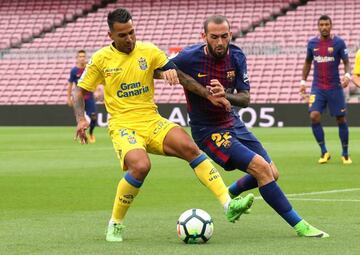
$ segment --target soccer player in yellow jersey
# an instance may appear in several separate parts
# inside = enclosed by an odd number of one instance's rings
[[[360,87],[360,49],[359,49],[356,54],[354,67],[352,77],[352,82],[358,87]]]
[[[206,98],[219,107],[229,107],[229,103],[225,98],[223,88],[219,86],[215,96],[189,76],[177,70],[175,65],[167,59],[166,55],[154,45],[150,43],[136,42],[135,32],[131,15],[126,9],[117,9],[108,14],[109,37],[113,40],[112,44],[97,51],[92,57],[79,81],[75,94],[74,107],[77,123],[76,136],[80,138],[82,143],[87,143],[85,131],[89,125],[84,117],[84,104],[83,97],[87,91],[94,91],[98,83],[104,85],[104,96],[106,109],[110,115],[109,124],[109,132],[122,169],[126,171],[117,188],[113,209],[106,236],[106,241],[119,242],[123,241],[124,217],[143,183],[150,169],[151,163],[147,153],[174,156],[188,161],[199,179],[218,199],[223,206],[228,221],[234,222],[246,211],[250,208],[253,202],[254,196],[250,194],[244,198],[237,197],[231,200],[226,187],[221,177],[212,164],[183,129],[159,115],[154,100],[154,77],[166,79],[171,85],[180,82],[185,88]]]

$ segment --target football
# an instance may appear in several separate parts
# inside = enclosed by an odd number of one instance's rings
[[[205,243],[211,238],[214,229],[213,222],[210,215],[205,211],[201,209],[189,209],[181,214],[177,222],[177,233],[179,238],[186,243],[191,244],[196,244]]]

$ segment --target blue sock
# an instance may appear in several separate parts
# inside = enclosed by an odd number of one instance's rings
[[[321,149],[321,153],[323,154],[327,152],[327,150],[325,144],[325,137],[323,129],[321,125],[321,123],[312,123],[312,130],[315,138],[319,145]]]
[[[301,218],[297,213],[292,207],[285,195],[275,181],[273,181],[259,188],[260,193],[265,201],[284,219],[287,223],[293,227],[299,222],[301,221]]]
[[[136,179],[128,172],[126,172],[126,175],[125,173],[124,178],[128,183],[137,188],[140,188],[142,186],[143,182],[144,181],[140,181]]]
[[[232,195],[237,196],[241,194],[243,192],[254,188],[258,186],[256,179],[252,176],[248,174],[247,174],[229,186],[229,191]]]
[[[343,123],[339,124],[338,123],[339,131],[339,136],[341,141],[342,147],[342,155],[344,156],[348,156],[348,149],[349,133],[348,126],[346,122]]]

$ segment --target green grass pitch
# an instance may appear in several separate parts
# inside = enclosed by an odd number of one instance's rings
[[[331,234],[329,239],[312,239],[298,238],[290,227],[259,198],[255,200],[251,214],[242,216],[236,224],[226,222],[221,206],[212,195],[198,181],[187,163],[175,158],[152,156],[152,170],[127,215],[124,243],[107,243],[104,239],[105,228],[109,219],[117,183],[122,175],[106,129],[96,128],[97,144],[81,145],[72,140],[74,128],[56,127],[1,127],[0,132],[0,254],[158,254],[342,254],[360,254],[360,128],[350,128],[350,151],[354,163],[348,167],[341,164],[340,157],[340,144],[336,128],[325,128],[328,149],[333,157],[327,165],[318,165],[319,150],[309,128],[286,128],[252,129],[262,142],[277,165],[280,172],[279,184],[290,199],[295,209],[309,222]],[[210,213],[214,222],[214,233],[212,239],[205,245],[185,245],[176,236],[176,220],[182,212],[190,208],[201,208]],[[220,170],[227,184],[243,175],[240,171],[227,172]],[[259,196],[258,190],[254,190],[255,196]]]

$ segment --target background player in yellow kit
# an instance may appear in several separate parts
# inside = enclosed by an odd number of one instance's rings
[[[112,216],[108,226],[106,240],[119,242],[123,240],[122,236],[124,227],[123,223],[126,212],[137,194],[151,167],[151,163],[147,153],[174,156],[188,161],[198,178],[206,187],[212,191],[224,207],[226,217],[231,223],[239,218],[241,214],[251,206],[254,198],[252,193],[243,198],[239,197],[231,200],[226,187],[220,175],[208,159],[199,149],[188,134],[183,129],[159,115],[154,100],[154,84],[153,77],[161,76],[171,84],[180,82],[185,88],[210,100],[213,104],[224,107],[229,107],[229,103],[224,97],[214,96],[207,90],[190,77],[180,72],[175,70],[176,66],[168,60],[165,54],[154,45],[150,43],[136,42],[135,32],[131,15],[126,9],[117,9],[108,14],[109,37],[113,40],[112,44],[97,51],[92,57],[79,81],[74,102],[74,108],[77,121],[77,129],[76,134],[83,144],[87,142],[85,131],[89,125],[84,117],[84,94],[88,91],[94,91],[99,83],[104,85],[104,96],[106,109],[110,115],[109,124],[109,132],[122,169],[127,171],[125,175],[119,182],[113,208]]]
[[[358,87],[360,87],[360,50],[359,48],[356,54],[354,67],[352,77],[352,82]]]

